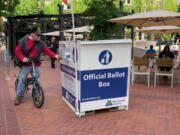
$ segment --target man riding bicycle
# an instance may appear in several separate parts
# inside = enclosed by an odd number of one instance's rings
[[[29,73],[32,73],[32,68],[31,64],[28,64],[29,58],[33,59],[35,62],[35,70],[36,76],[35,76],[39,83],[40,79],[40,68],[41,64],[40,59],[42,51],[52,58],[54,58],[59,59],[59,55],[57,55],[48,48],[44,42],[40,39],[41,35],[41,31],[37,28],[39,27],[34,27],[33,29],[32,27],[30,34],[20,39],[17,46],[16,47],[15,52],[16,56],[19,60],[23,62],[23,64],[20,69],[20,71],[18,77],[18,82],[17,87],[16,96],[14,104],[18,106],[21,102],[25,91],[25,82],[26,78]],[[28,53],[28,57],[27,55]]]

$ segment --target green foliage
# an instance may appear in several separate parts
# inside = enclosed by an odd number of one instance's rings
[[[152,10],[157,9],[159,9],[159,4],[157,0],[133,0],[132,2],[131,9],[132,7],[135,11],[135,13],[143,12]]]
[[[38,1],[41,3],[41,1],[37,0],[20,0],[20,4],[16,6],[16,10],[14,11],[16,11],[16,15],[22,15],[35,14],[39,12],[40,10],[39,4]]]
[[[36,14],[42,11],[44,12],[42,13],[51,14],[58,14],[58,4],[62,2],[60,0],[56,0],[46,1],[46,2],[43,0],[20,0],[20,4],[16,7],[16,13],[17,15],[21,15]]]
[[[80,13],[84,12],[87,8],[86,1],[84,0],[77,0],[73,2],[74,8],[74,13]]]
[[[0,16],[5,16],[3,17],[12,16],[14,15],[14,10],[16,6],[19,2],[19,0],[0,0]]]
[[[106,39],[113,38],[114,35],[116,37],[118,34],[119,25],[115,23],[108,22],[107,20],[113,18],[118,17],[118,10],[114,4],[115,0],[92,0],[87,2],[87,8],[85,12],[86,13],[93,15],[95,16],[91,18],[90,23],[94,26],[94,30],[91,33],[92,39],[95,40],[102,39]]]
[[[180,12],[180,6],[178,6],[178,1],[176,0],[163,0],[163,4],[162,6],[161,0],[132,0],[132,4],[131,5],[127,5],[124,7],[125,11],[131,12],[132,9],[134,9],[135,13],[143,12],[148,11],[159,9],[163,8],[165,10],[173,11],[177,12],[179,10]],[[171,35],[173,34],[162,34],[161,36],[161,40],[164,41],[171,39]]]
[[[161,37],[161,41],[167,41],[171,39],[171,34],[162,34]]]
[[[59,12],[58,4],[62,3],[61,2],[60,0],[51,0],[50,2],[46,3],[43,9],[44,13],[49,14],[58,14]]]
[[[163,8],[167,10],[174,11],[176,12],[178,10],[178,6],[176,5],[178,5],[178,1],[176,0],[164,0]]]
[[[178,1],[176,0],[164,0],[164,2],[163,6],[164,4],[163,8],[167,10],[171,10],[172,11],[177,12],[180,8],[179,9],[180,6],[178,6]],[[173,34],[163,34],[161,40],[164,41],[170,40]],[[180,34],[176,34],[175,39],[175,43],[178,39],[178,35]]]
[[[125,29],[125,33],[124,31],[125,35],[125,38],[130,39],[131,37],[131,29]]]
[[[180,12],[180,3],[178,6],[178,10],[176,11]]]
[[[0,31],[1,33],[4,29],[3,24],[0,23]]]
[[[15,7],[19,2],[19,0],[0,0],[0,17],[4,17],[13,16],[14,14]],[[3,24],[4,23],[0,22],[0,32],[3,31],[4,27],[3,29]]]
[[[131,12],[132,8],[133,9],[135,10],[135,14],[136,13],[142,12],[149,11],[157,9],[161,9],[161,0],[132,0],[132,4],[130,5],[125,5],[124,10],[125,8],[125,11]],[[163,9],[173,11],[177,11],[178,6],[176,5],[178,5],[178,1],[176,0],[163,0]]]

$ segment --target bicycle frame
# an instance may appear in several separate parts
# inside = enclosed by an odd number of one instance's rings
[[[26,90],[29,90],[29,86],[28,88],[29,85],[33,85],[33,88],[36,88],[36,85],[38,82],[36,78],[35,65],[35,63],[31,60],[30,59],[29,63],[32,64],[32,72],[31,77],[27,77],[25,81],[25,84]],[[18,76],[14,76],[17,78],[18,80]]]
[[[32,96],[34,104],[37,108],[41,108],[43,106],[44,102],[44,94],[43,90],[38,81],[36,78],[35,65],[35,63],[31,60],[30,59],[29,63],[32,64],[32,70],[31,77],[27,77],[25,81],[25,92],[26,94],[27,90],[31,90],[27,87],[30,85],[34,85],[33,86],[32,90],[31,88],[32,92]],[[16,75],[17,80],[16,78],[15,85],[15,89],[17,89],[18,79],[18,78]]]

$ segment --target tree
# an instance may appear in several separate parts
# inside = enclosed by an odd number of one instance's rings
[[[3,17],[12,16],[14,15],[14,11],[16,6],[19,2],[19,0],[0,0],[0,16],[5,16]]]
[[[87,4],[87,8],[84,12],[92,15],[94,16],[90,18],[90,24],[94,26],[94,28],[91,33],[92,39],[95,40],[102,39],[106,39],[113,38],[113,36],[118,36],[119,26],[118,24],[109,22],[106,20],[113,18],[118,17],[118,10],[114,3],[116,1],[114,0],[92,0],[85,3]]]
[[[178,5],[178,1],[176,0],[164,0],[163,8],[167,10],[174,11],[176,12],[178,10],[178,6],[176,5]]]
[[[49,14],[59,14],[58,4],[62,3],[61,2],[60,0],[51,0],[49,3],[45,4],[43,9],[44,13]]]
[[[74,4],[73,2],[74,6],[74,13],[80,13],[84,12],[87,8],[87,4],[86,6],[87,1],[91,1],[89,0],[74,0]]]
[[[127,5],[125,6],[125,10],[130,12],[133,8],[135,10],[135,14],[136,13],[142,12],[149,11],[157,9],[161,9],[161,6],[164,7],[162,8],[168,10],[173,11],[177,11],[178,3],[178,1],[176,0],[163,0],[163,5],[160,4],[162,4],[161,1],[162,0],[132,0],[132,4],[131,5]]]
[[[135,13],[143,12],[152,10],[157,9],[161,8],[160,7],[160,6],[157,0],[133,0],[132,3],[132,4],[129,9],[130,11],[130,9],[134,9],[135,11]]]
[[[1,18],[1,17],[5,17],[12,16],[14,15],[14,11],[15,7],[19,2],[19,0],[0,0],[0,20]],[[3,22],[0,21],[0,32],[3,31]]]
[[[20,0],[19,6],[18,4],[15,9],[16,15],[22,15],[35,14],[39,12],[40,10],[39,3],[38,5],[38,0]],[[41,2],[40,0],[39,2]]]
[[[42,12],[48,14],[58,14],[58,4],[61,3],[61,0],[56,0],[46,1],[46,2],[43,0],[20,0],[20,4],[16,7],[16,15],[21,15],[36,14],[40,12]]]
[[[174,12],[178,11],[178,8],[177,4],[178,6],[178,1],[176,0],[164,0],[163,7],[163,9],[172,11],[176,11]],[[161,40],[164,41],[170,40],[171,38],[172,36],[173,38],[173,34],[162,34]],[[176,34],[176,36],[174,38],[175,43],[177,43],[177,42],[179,38],[179,34]]]

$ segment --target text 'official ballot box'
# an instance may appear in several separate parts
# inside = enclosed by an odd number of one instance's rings
[[[79,116],[84,115],[88,111],[117,107],[119,109],[128,109],[129,91],[130,66],[131,62],[131,40],[102,40],[98,41],[59,41],[59,48],[60,54],[62,58],[60,66],[61,72],[61,87],[63,100],[68,104],[75,113],[75,114]]]

